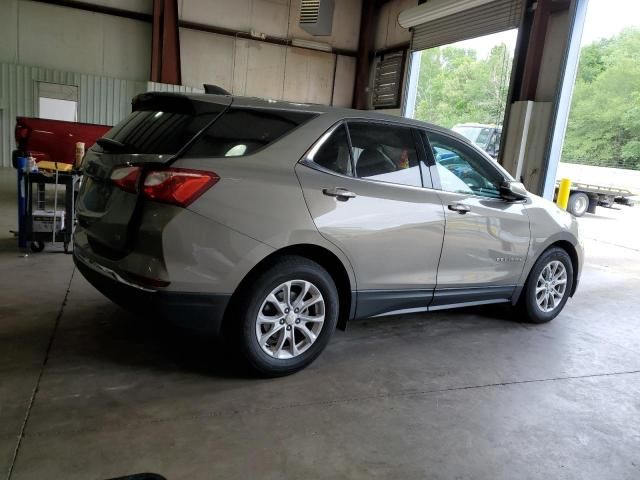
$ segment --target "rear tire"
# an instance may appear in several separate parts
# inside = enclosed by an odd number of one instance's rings
[[[582,192],[575,192],[570,195],[567,207],[567,210],[576,217],[580,217],[584,215],[587,211],[589,207],[589,198],[587,194]]]
[[[314,261],[299,256],[286,256],[260,274],[243,292],[235,306],[236,320],[240,322],[237,334],[238,348],[249,368],[261,376],[274,377],[292,374],[306,367],[316,359],[327,345],[336,327],[339,309],[339,296],[333,279],[325,269]]]
[[[562,311],[569,297],[573,287],[573,267],[570,256],[563,248],[553,247],[544,252],[538,259],[532,268],[520,297],[518,307],[525,321],[532,323],[545,323],[551,321]]]

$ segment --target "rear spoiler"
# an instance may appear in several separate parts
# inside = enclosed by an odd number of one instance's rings
[[[132,111],[145,110],[156,110],[177,113],[183,113],[193,115],[208,112],[212,103],[210,99],[198,99],[197,95],[193,98],[190,93],[167,92],[147,92],[140,94],[133,98],[132,103]],[[226,106],[231,105],[232,97],[230,94],[218,95],[220,97],[214,102]]]
[[[216,85],[208,84],[203,84],[205,94],[227,95],[231,95],[231,93],[220,87]]]

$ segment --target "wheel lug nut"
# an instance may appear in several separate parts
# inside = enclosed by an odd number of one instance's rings
[[[300,318],[297,318],[295,321],[296,324],[299,324],[300,322]]]
[[[288,308],[286,308],[285,311],[285,313],[289,313],[290,309]]]
[[[281,319],[279,323],[282,324],[284,324],[284,319]]]
[[[299,311],[299,309],[297,308],[293,311],[296,313],[300,312]]]
[[[291,330],[291,325],[289,325],[285,328],[288,330]]]

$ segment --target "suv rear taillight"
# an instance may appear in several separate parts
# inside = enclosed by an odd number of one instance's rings
[[[143,193],[145,197],[153,200],[185,207],[192,203],[208,189],[218,182],[220,178],[217,174],[210,172],[177,168],[166,168],[166,169],[150,171],[145,177],[143,185]]]
[[[166,168],[158,170],[152,170],[146,173],[142,187],[142,192],[145,197],[151,200],[187,207],[208,189],[220,180],[220,176],[212,172],[178,168]],[[111,174],[110,179],[117,186],[123,190],[132,193],[136,193],[142,168],[134,166],[122,166],[114,169]]]
[[[141,171],[141,167],[129,166],[124,166],[122,167],[118,167],[113,170],[110,176],[111,181],[117,186],[123,190],[132,193],[136,193],[138,180]]]

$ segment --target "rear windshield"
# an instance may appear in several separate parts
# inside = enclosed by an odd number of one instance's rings
[[[232,107],[219,118],[195,141],[186,154],[189,157],[227,157],[248,155],[274,142],[298,126],[314,117],[315,113],[295,111],[245,108],[236,108]]]
[[[155,109],[134,111],[125,119],[108,132],[102,137],[115,142],[98,141],[99,147],[104,151],[112,151],[120,153],[154,154],[171,155],[176,153],[182,148],[200,131],[218,116],[225,109],[224,105],[211,104],[207,112],[174,112]]]

